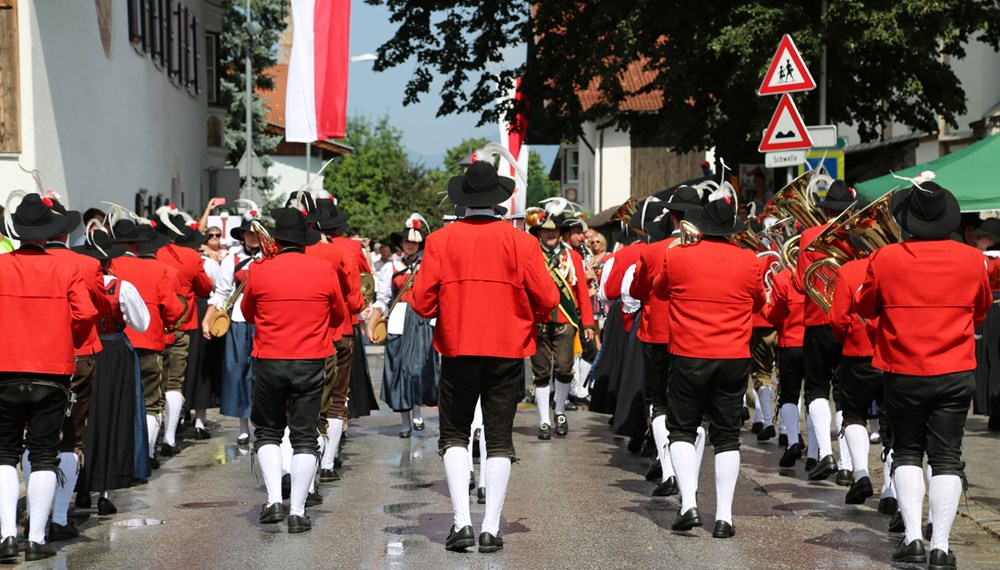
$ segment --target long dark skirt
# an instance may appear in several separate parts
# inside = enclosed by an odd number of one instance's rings
[[[974,412],[983,415],[1000,415],[1000,305],[994,303],[989,310],[984,322],[977,332],[982,337],[976,340],[976,351],[977,367],[975,371],[976,385],[976,391],[974,401]]]
[[[220,391],[220,413],[225,416],[249,419],[253,401],[254,369],[251,354],[255,327],[244,322],[237,322],[233,321],[227,334],[223,339],[225,345],[223,373]]]
[[[101,335],[103,350],[96,355],[98,375],[93,386],[87,425],[83,437],[86,452],[85,459],[78,481],[77,490],[83,492],[112,490],[129,487],[134,479],[149,475],[138,471],[144,466],[137,464],[137,417],[145,427],[145,408],[137,410],[137,403],[142,402],[140,390],[137,395],[138,366],[136,356],[124,335]],[[145,439],[141,439],[144,454],[146,446]]]
[[[185,408],[190,409],[206,409],[217,405],[216,396],[220,389],[220,381],[222,370],[222,354],[224,350],[224,339],[217,339],[207,340],[201,335],[200,327],[191,333],[188,364],[184,387]],[[207,310],[207,299],[199,297],[196,301],[198,318],[198,323],[202,322]]]
[[[440,358],[432,346],[434,329],[429,320],[420,317],[407,305],[403,331],[402,335],[388,335],[385,347],[381,398],[395,411],[407,411],[416,406],[436,406],[440,379]]]
[[[620,378],[614,417],[613,433],[634,438],[642,437],[646,430],[648,414],[648,407],[645,392],[645,369],[642,342],[637,336],[641,316],[637,316],[628,337],[628,342],[620,371]]]
[[[353,345],[349,395],[348,402],[348,417],[352,419],[370,415],[371,411],[379,409],[373,388],[365,349],[366,343],[360,325],[354,325],[354,341]]]
[[[590,389],[591,403],[589,409],[593,412],[609,414],[614,413],[617,403],[618,386],[621,376],[620,371],[627,345],[627,336],[625,332],[621,311],[621,302],[617,300],[611,304],[603,331],[601,352],[596,364],[591,372],[594,378],[593,385]]]

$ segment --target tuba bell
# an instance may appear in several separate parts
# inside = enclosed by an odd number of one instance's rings
[[[524,221],[525,227],[529,229],[543,223],[546,214],[545,210],[539,207],[530,207],[525,210],[524,217]]]
[[[808,227],[821,225],[826,221],[826,217],[818,206],[813,188],[819,180],[829,179],[828,176],[815,174],[812,170],[801,175],[777,192],[767,204],[762,208],[761,217],[770,216],[781,219],[791,216],[803,226]]]
[[[681,220],[679,226],[680,238],[671,243],[668,247],[668,250],[676,246],[681,246],[690,245],[698,242],[701,238],[701,233],[695,224],[687,220]]]

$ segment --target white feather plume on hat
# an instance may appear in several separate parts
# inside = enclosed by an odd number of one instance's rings
[[[165,205],[158,208],[154,213],[159,222],[179,236],[183,236],[184,234],[170,219],[170,215],[176,215],[177,211],[176,206],[172,205]]]
[[[480,149],[473,153],[473,161],[485,161],[493,163],[493,156],[498,155],[510,164],[513,168],[515,172],[515,179],[523,189],[527,187],[527,173],[509,151],[497,142],[489,142]],[[505,176],[505,173],[497,173],[501,176]]]
[[[241,216],[245,222],[250,222],[255,220],[259,221],[261,217],[260,209],[254,201],[249,199],[238,199],[234,201],[237,204],[245,204],[247,209]]]
[[[412,213],[405,222],[404,226],[407,231],[406,239],[411,242],[418,243],[423,241],[423,233],[419,230],[429,231],[429,225],[424,217],[418,213]]]

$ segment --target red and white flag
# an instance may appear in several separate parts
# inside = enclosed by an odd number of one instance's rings
[[[517,161],[523,172],[527,172],[528,167],[529,151],[528,145],[523,143],[526,126],[526,120],[520,113],[517,118],[517,124],[511,125],[502,115],[499,121],[500,143]],[[526,207],[526,198],[527,188],[519,181],[510,199],[502,205],[506,207],[510,215],[523,214]],[[509,175],[517,179],[515,168],[501,157],[498,170],[500,174]],[[521,100],[522,94],[520,87],[520,78],[518,78],[514,88],[507,93],[507,98]],[[502,98],[497,104],[503,103]]]
[[[350,0],[292,0],[293,39],[289,67],[286,97],[286,141],[310,143],[316,141],[345,137],[349,54]]]

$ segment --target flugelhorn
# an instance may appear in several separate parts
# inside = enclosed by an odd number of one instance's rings
[[[209,333],[214,337],[218,338],[224,336],[230,328],[231,320],[229,313],[236,301],[243,294],[247,279],[243,279],[237,286],[233,292],[209,319]],[[273,258],[279,251],[278,246],[263,224],[253,219],[250,223],[250,230],[255,234],[259,241],[261,254],[263,259]],[[255,264],[263,260],[255,260]]]

